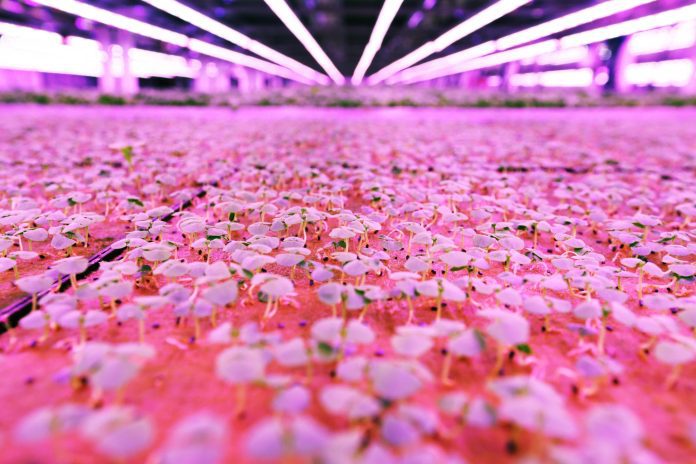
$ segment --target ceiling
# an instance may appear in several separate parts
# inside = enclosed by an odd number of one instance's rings
[[[348,76],[352,74],[369,37],[382,4],[382,0],[288,0],[289,4],[343,74]],[[432,39],[491,4],[494,0],[405,0],[386,36],[382,48],[375,58],[368,74],[372,73]],[[311,67],[320,70],[316,62],[262,0],[180,0],[185,4]],[[447,54],[478,44],[600,2],[596,0],[533,0],[528,4],[454,44],[439,55]],[[55,31],[63,34],[90,36],[91,25],[76,21],[73,16],[35,5],[29,0],[0,0],[0,20],[9,21]],[[237,47],[137,0],[82,0],[92,4],[233,49]],[[662,10],[692,3],[693,0],[659,0],[653,4],[617,16],[632,16],[655,10]],[[138,46],[161,51],[176,52],[176,47],[138,37]]]

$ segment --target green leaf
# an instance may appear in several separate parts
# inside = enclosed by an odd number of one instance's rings
[[[234,222],[236,217],[236,213],[234,212],[230,212],[228,217],[229,221]]]
[[[516,347],[517,350],[523,353],[527,354],[531,354],[533,352],[532,351],[531,347],[527,344],[518,344]]]
[[[246,269],[242,269],[242,271],[244,274],[248,279],[252,279],[253,277],[253,273],[250,271]]]
[[[647,227],[641,223],[637,222],[633,222],[632,224],[637,227],[642,228],[640,229],[644,229]]]
[[[146,264],[140,267],[140,273],[143,275],[151,274],[152,272],[152,267]]]
[[[337,242],[334,242],[334,246],[338,248],[342,248],[346,249],[347,247],[346,241],[345,240],[341,240]]]
[[[137,198],[135,198],[131,197],[133,198],[128,198],[128,203],[138,205],[136,206],[144,207],[144,203],[140,200]]]
[[[133,156],[133,147],[131,146],[126,146],[121,149],[121,152],[124,158],[129,165],[132,164]]]
[[[74,206],[78,203],[76,201],[71,198],[68,198],[68,203],[70,206]]]
[[[332,355],[334,351],[333,347],[329,344],[325,342],[322,341],[317,344],[317,348],[320,354],[324,355],[325,356],[330,356]]]
[[[450,269],[451,272],[454,272],[466,269],[468,267],[466,266],[455,266]]]
[[[268,295],[265,293],[261,291],[260,290],[257,294],[257,296],[258,300],[262,303],[264,303],[268,302]]]

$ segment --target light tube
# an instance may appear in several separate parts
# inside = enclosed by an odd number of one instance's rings
[[[666,27],[637,33],[631,36],[628,45],[629,52],[634,56],[651,54],[693,47],[696,42],[696,21],[685,22],[673,27]]]
[[[586,46],[580,46],[582,47],[565,48],[549,54],[540,56],[536,58],[536,64],[548,66],[549,65],[555,66],[564,65],[575,63],[578,63],[587,59],[589,55],[589,48]]]
[[[658,62],[650,62],[632,63],[627,66],[626,71],[626,81],[634,85],[641,86],[652,85],[658,87],[683,87],[688,85],[692,78],[694,71],[694,63],[689,59],[677,59]]]
[[[313,82],[287,69],[265,61],[195,39],[191,39],[184,35],[90,5],[74,0],[33,0],[35,3],[69,13],[77,16],[140,35],[183,47],[187,47],[193,51],[226,61],[259,70],[268,73],[307,84],[312,84]]]
[[[475,58],[491,54],[496,51],[495,45],[493,41],[489,41],[471,48],[449,55],[441,60],[434,60],[404,70],[387,79],[385,82],[389,84],[397,83],[439,70],[448,68],[457,64],[465,62]]]
[[[189,48],[193,51],[225,61],[256,69],[266,73],[299,81],[310,85],[315,83],[301,76],[298,76],[287,69],[281,66],[250,56],[196,39],[190,39]]]
[[[404,0],[385,0],[366,46],[357,65],[353,75],[351,79],[351,83],[356,86],[361,84],[366,73],[376,54],[381,47],[385,36],[392,22]]]
[[[564,37],[559,40],[551,39],[540,44],[554,44],[554,48],[534,55],[534,44],[496,53],[446,68],[439,68],[426,73],[421,73],[416,77],[402,80],[403,82],[412,83],[467,71],[480,69],[532,57],[562,49],[571,48],[600,42],[617,37],[675,24],[696,19],[696,4],[686,6],[626,21],[611,25],[598,28]],[[522,56],[518,58],[514,52],[519,50]]]
[[[104,24],[136,34],[182,47],[186,47],[188,41],[188,37],[184,35],[115,13],[84,3],[73,0],[32,0],[37,4],[60,10],[70,14]]]
[[[328,77],[293,59],[281,53],[274,49],[254,40],[242,33],[219,22],[175,0],[142,0],[152,6],[193,25],[203,30],[226,40],[242,48],[250,51],[272,62],[292,70],[308,79],[324,85],[329,82]]]
[[[64,42],[59,34],[37,29],[15,26],[0,22],[0,68],[17,70],[85,76],[100,77],[104,73],[105,54],[99,42],[95,40],[71,36],[66,37]],[[194,72],[193,68],[184,57],[134,48],[128,50],[128,57],[133,75],[139,77],[173,77],[178,76],[193,77]],[[123,49],[117,45],[112,45],[114,54],[120,53],[120,59],[112,62],[114,75],[123,75],[124,62]]]
[[[696,3],[688,6],[683,7],[610,25],[570,35],[560,40],[564,48],[591,44],[608,40],[617,37],[629,35],[634,33],[671,25],[696,18]]]
[[[654,1],[656,0],[609,0],[601,3],[560,17],[503,37],[493,42],[495,46],[493,51],[502,51],[520,45],[548,37],[554,34],[598,20]],[[409,79],[417,73],[421,75],[433,72],[437,69],[443,70],[462,62],[464,58],[473,59],[468,53],[473,49],[468,49],[409,68]],[[400,82],[402,80],[396,77],[390,83]]]
[[[594,73],[592,69],[585,67],[586,68],[556,70],[534,73],[530,73],[516,74],[510,77],[511,84],[515,86],[526,87],[536,87],[536,86],[557,88],[564,87],[590,87],[594,81]]]
[[[295,36],[337,85],[344,85],[345,79],[318,43],[287,4],[284,0],[264,0],[269,7]]]
[[[461,63],[444,70],[436,71],[432,73],[402,80],[405,83],[413,83],[464,72],[491,67],[510,62],[522,60],[553,52],[559,49],[559,42],[555,39],[549,39],[549,40],[525,46],[488,55]]]
[[[368,84],[373,85],[378,84],[396,73],[413,65],[429,56],[446,48],[457,41],[482,28],[494,21],[530,2],[532,0],[500,0],[439,36],[435,40],[428,42],[405,56],[378,71],[367,79]]]
[[[581,10],[520,31],[501,38],[496,43],[497,47],[500,51],[531,42],[582,25],[649,3],[656,1],[654,0],[610,0]]]

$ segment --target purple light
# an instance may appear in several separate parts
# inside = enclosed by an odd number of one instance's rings
[[[420,24],[423,19],[424,15],[422,11],[417,11],[411,15],[407,23],[408,27],[412,29],[416,27]]]

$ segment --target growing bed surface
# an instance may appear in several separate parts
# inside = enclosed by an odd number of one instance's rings
[[[61,258],[88,256],[122,239],[135,236],[122,255],[62,294],[42,299],[27,320],[0,336],[1,463],[172,462],[427,462],[690,463],[696,454],[696,302],[694,282],[696,246],[696,112],[676,110],[380,110],[92,108],[0,107],[0,241],[9,241],[1,256],[16,260],[17,276],[58,278]],[[0,274],[0,307],[25,296],[11,267]],[[186,198],[193,204],[162,225],[155,219]],[[22,233],[44,228],[48,238],[31,242],[31,256]],[[55,247],[56,235],[75,241],[70,247]],[[88,226],[73,228],[80,214],[93,218]],[[110,291],[126,281],[127,290],[116,299]],[[165,273],[177,259],[182,272]],[[304,348],[290,350],[292,339]]]

